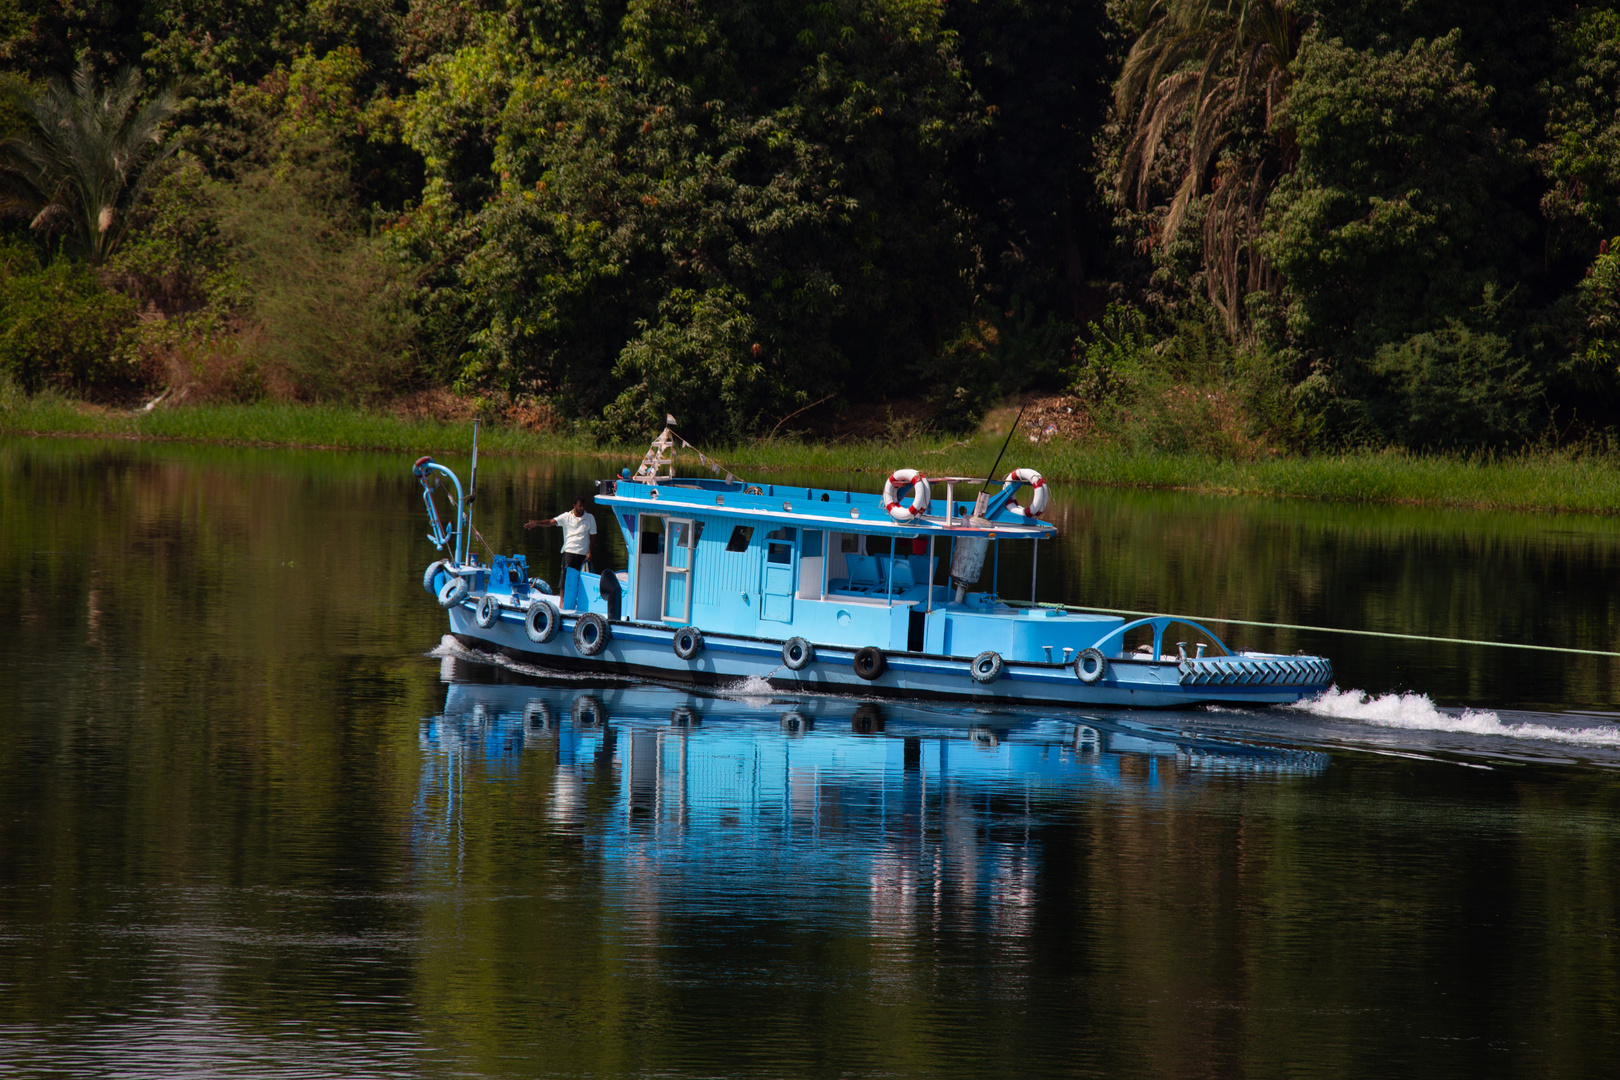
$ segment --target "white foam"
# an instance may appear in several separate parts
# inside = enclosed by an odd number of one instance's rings
[[[524,663],[500,654],[471,649],[462,644],[452,635],[442,635],[440,644],[428,652],[427,656],[443,660],[450,659],[501,667],[518,674],[543,679],[550,682],[598,682],[608,679],[627,679],[628,677],[609,671],[568,672]],[[450,681],[450,672],[441,669],[441,679]]]
[[[724,686],[720,692],[726,697],[747,701],[756,700],[770,701],[777,692],[770,684],[766,678],[756,675],[751,675]]]
[[[473,656],[470,651],[465,649],[453,635],[446,634],[441,637],[441,642],[426,654],[434,658],[442,658],[447,657],[469,659]]]
[[[1620,726],[1558,727],[1534,723],[1503,723],[1496,712],[1466,709],[1457,714],[1438,709],[1427,695],[1419,693],[1395,693],[1373,696],[1358,690],[1341,691],[1332,687],[1321,695],[1303,700],[1288,707],[1323,717],[1367,723],[1383,727],[1550,741],[1589,746],[1620,747]]]

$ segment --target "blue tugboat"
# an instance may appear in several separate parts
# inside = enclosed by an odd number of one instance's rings
[[[559,590],[529,575],[524,556],[496,556],[485,566],[470,552],[470,505],[454,472],[425,456],[415,464],[440,558],[428,567],[422,583],[449,613],[451,633],[466,648],[552,669],[704,684],[763,677],[774,689],[1084,707],[1185,707],[1198,704],[1260,705],[1290,703],[1323,692],[1334,682],[1331,662],[1321,657],[1232,651],[1207,628],[1172,615],[1135,619],[1007,600],[976,586],[1004,542],[1040,545],[1058,531],[1041,518],[1051,490],[1033,469],[1013,469],[996,493],[963,494],[983,478],[935,477],[904,468],[888,478],[882,494],[673,475],[677,436],[666,427],[634,473],[598,483],[595,503],[610,513],[631,553],[629,570],[602,574],[567,568]],[[451,502],[449,515],[441,514],[436,498],[442,492]],[[1028,506],[1015,497],[1028,486]]]

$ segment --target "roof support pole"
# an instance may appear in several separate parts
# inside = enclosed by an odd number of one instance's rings
[[[1037,537],[1032,546],[1032,566],[1031,589],[1031,604],[1036,603],[1036,583],[1037,571],[1039,538]]]
[[[929,573],[927,586],[928,596],[926,611],[930,614],[933,610],[934,588],[934,579],[937,572],[937,566],[935,560],[935,546],[936,536],[930,534],[929,541]]]
[[[886,579],[886,596],[887,606],[892,608],[893,598],[893,577],[897,545],[897,537],[891,536],[891,548],[888,572]]]
[[[829,573],[829,566],[831,559],[831,547],[835,534],[829,531],[823,531],[823,555],[821,563],[820,599],[826,599]]]

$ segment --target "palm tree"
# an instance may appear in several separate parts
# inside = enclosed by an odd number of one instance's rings
[[[1174,239],[1191,205],[1210,185],[1215,191],[1205,216],[1204,261],[1209,294],[1234,338],[1241,329],[1241,297],[1256,287],[1270,287],[1273,280],[1253,244],[1270,186],[1288,162],[1290,143],[1286,132],[1273,131],[1273,119],[1290,89],[1290,66],[1300,43],[1300,26],[1289,0],[1142,0],[1136,23],[1143,28],[1128,56],[1115,89],[1115,112],[1131,133],[1115,176],[1117,194],[1145,210],[1151,199],[1160,156],[1185,141],[1184,156],[1171,167],[1180,178],[1156,241],[1165,247]],[[1236,123],[1262,104],[1267,143],[1216,161]]]
[[[173,152],[161,128],[181,108],[174,90],[165,89],[144,104],[138,104],[145,84],[138,70],[125,68],[103,89],[86,63],[81,63],[70,83],[55,78],[42,96],[20,103],[33,128],[26,135],[0,143],[0,213],[28,216],[32,228],[42,233],[60,232],[74,239],[91,265],[99,265],[116,249],[128,226],[129,212],[156,173],[153,167]]]

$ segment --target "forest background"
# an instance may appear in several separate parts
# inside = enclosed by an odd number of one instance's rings
[[[830,0],[826,2],[614,0],[0,0],[0,394],[64,394],[98,403],[302,401],[479,414],[546,430],[621,441],[654,431],[671,411],[690,435],[719,443],[774,436],[968,430],[997,401],[1040,398],[1030,436],[1235,458],[1373,446],[1470,452],[1573,445],[1613,448],[1620,421],[1620,15],[1615,4],[1492,0],[1157,0]]]

